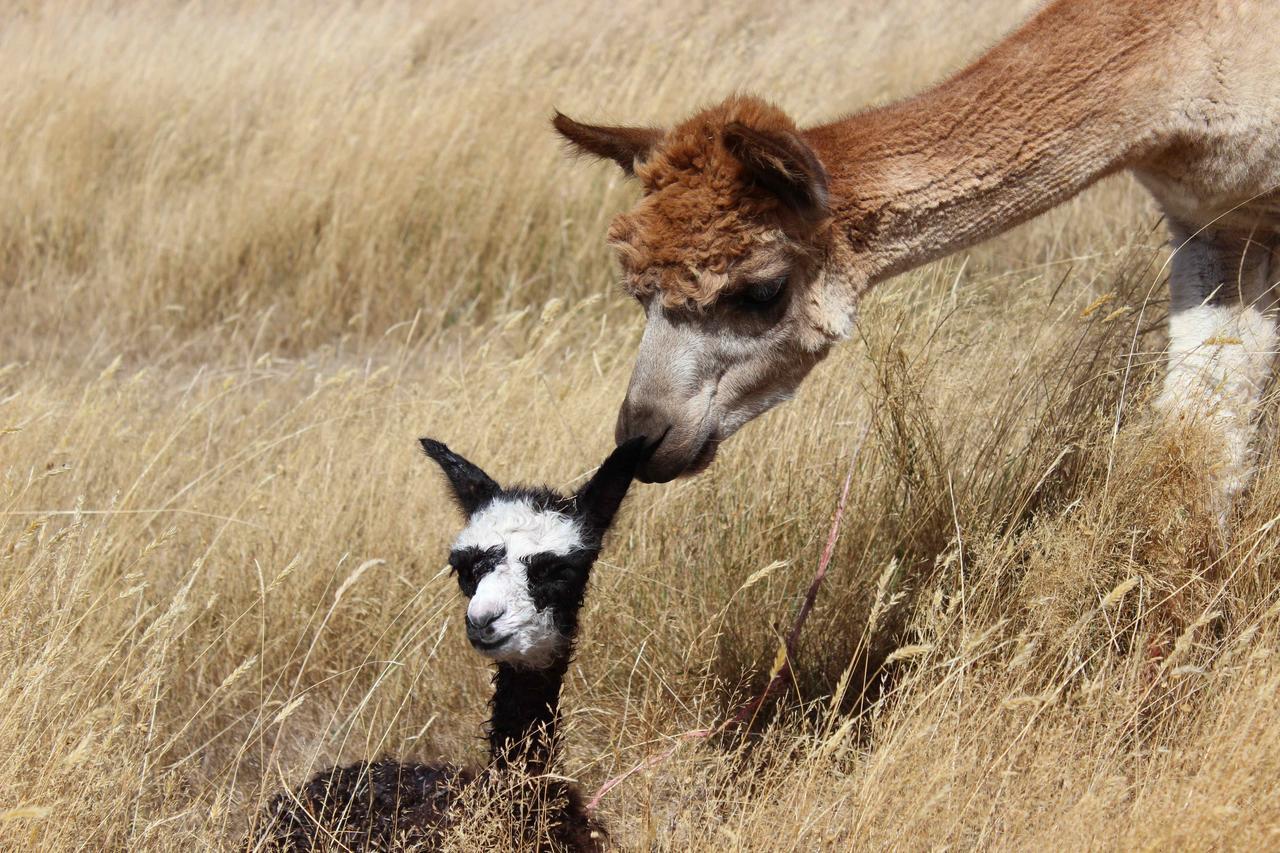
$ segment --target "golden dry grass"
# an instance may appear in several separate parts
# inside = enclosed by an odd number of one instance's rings
[[[638,336],[639,315],[614,288],[602,231],[633,193],[609,168],[565,162],[545,123],[553,105],[582,116],[659,122],[740,87],[761,91],[808,121],[912,91],[973,55],[1033,5],[935,3],[645,4],[292,3],[7,3],[0,40],[0,847],[187,851],[234,845],[265,795],[331,762],[381,754],[480,761],[487,671],[461,638],[457,585],[439,570],[457,523],[437,474],[414,446],[421,433],[447,440],[503,478],[573,484],[604,456]],[[620,846],[665,849],[1276,847],[1280,830],[1280,602],[1276,595],[1280,479],[1266,466],[1225,546],[1204,510],[1196,436],[1161,433],[1144,415],[1159,364],[1163,254],[1154,210],[1119,180],[986,247],[887,284],[866,302],[859,335],[818,369],[796,400],[744,430],[705,477],[637,490],[594,576],[581,652],[564,699],[570,722],[562,770],[591,789],[690,730],[715,724],[762,681],[819,556],[845,469],[865,433],[839,547],[796,661],[794,690],[746,738],[687,742],[663,765],[632,777],[605,800],[603,814]]]

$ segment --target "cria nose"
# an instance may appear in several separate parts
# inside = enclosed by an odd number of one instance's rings
[[[491,638],[494,633],[493,624],[505,613],[505,609],[486,612],[474,618],[468,613],[465,619],[467,637],[473,640],[486,640]]]

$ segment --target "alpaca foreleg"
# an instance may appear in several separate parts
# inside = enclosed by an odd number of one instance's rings
[[[1253,443],[1258,408],[1271,371],[1278,335],[1270,277],[1270,247],[1253,241],[1229,238],[1205,230],[1178,240],[1180,230],[1175,228],[1175,252],[1172,260],[1168,369],[1158,407],[1183,422],[1202,426],[1213,445],[1213,494],[1219,517],[1224,523],[1234,503],[1253,477],[1256,458]]]

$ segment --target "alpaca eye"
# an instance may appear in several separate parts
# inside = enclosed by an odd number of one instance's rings
[[[763,307],[771,304],[780,296],[789,277],[784,275],[773,279],[752,283],[740,293],[741,302],[750,307]]]
[[[526,575],[531,582],[538,583],[545,581],[555,573],[557,566],[557,560],[554,554],[535,554],[525,558]]]
[[[449,566],[457,576],[460,589],[467,598],[474,596],[480,580],[495,568],[505,555],[505,550],[501,545],[483,549],[472,546],[454,550],[449,557]]]
[[[475,594],[477,583],[474,573],[474,563],[470,561],[463,561],[455,562],[451,559],[450,566],[456,576],[460,588],[464,595],[470,598]]]

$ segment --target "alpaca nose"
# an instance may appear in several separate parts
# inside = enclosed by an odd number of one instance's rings
[[[628,399],[620,409],[615,429],[615,442],[620,445],[633,438],[646,436],[654,447],[661,443],[671,429],[671,421],[665,416],[658,412],[656,408],[643,403],[637,404]]]
[[[468,613],[465,618],[466,632],[469,640],[485,642],[493,639],[495,632],[494,624],[505,612],[505,610],[491,611],[474,618]]]

